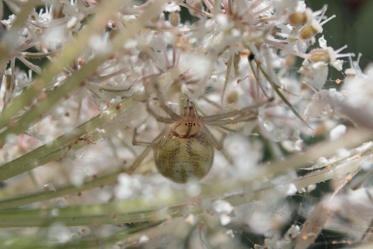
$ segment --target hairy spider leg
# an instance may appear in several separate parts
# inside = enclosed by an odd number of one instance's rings
[[[133,163],[131,165],[126,171],[126,173],[130,174],[134,172],[140,165],[146,157],[151,150],[151,146],[147,146],[142,152],[141,154],[137,156]]]
[[[225,137],[224,135],[221,140],[217,140],[210,130],[204,125],[201,126],[201,130],[206,136],[206,137],[211,144],[218,150],[222,150],[223,146],[223,142]]]
[[[244,116],[240,116],[230,119],[224,119],[213,121],[208,122],[207,124],[210,125],[218,126],[230,124],[235,124],[235,123],[251,121],[255,120],[257,117],[258,116],[254,113],[249,113],[253,115],[249,116],[249,115]]]
[[[151,114],[158,122],[165,123],[170,123],[174,122],[174,120],[170,118],[166,117],[164,117],[156,113],[150,106],[149,100],[147,100],[146,103],[146,108],[150,115]]]
[[[171,119],[175,121],[179,119],[180,117],[179,115],[174,112],[171,108],[169,108],[165,102],[163,94],[162,94],[158,84],[157,82],[154,82],[154,87],[156,91],[157,95],[159,99],[160,106],[171,118]]]
[[[133,173],[136,169],[142,162],[146,157],[151,150],[153,146],[154,146],[159,143],[159,142],[165,134],[166,135],[168,129],[164,129],[152,142],[138,141],[136,138],[137,134],[137,128],[135,128],[132,140],[132,144],[135,145],[145,145],[146,147],[142,152],[141,154],[137,156],[135,160],[126,172],[131,173]]]
[[[239,110],[235,110],[219,114],[216,114],[207,116],[203,116],[202,119],[206,124],[210,124],[214,122],[214,121],[227,119],[228,118],[232,118],[237,116],[240,115],[241,117],[246,115],[253,114],[255,109],[259,107],[272,101],[273,99],[274,98],[270,98],[270,99],[245,107]]]

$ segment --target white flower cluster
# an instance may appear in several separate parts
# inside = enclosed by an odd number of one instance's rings
[[[223,1],[220,6],[206,1],[204,6],[200,1],[170,2],[165,6],[163,14],[148,24],[148,29],[127,42],[86,81],[90,96],[102,107],[121,96],[125,97],[142,92],[153,78],[160,75],[159,83],[169,103],[179,103],[180,96],[186,96],[199,104],[207,114],[234,109],[239,109],[274,98],[272,102],[263,106],[258,109],[258,125],[263,135],[274,141],[292,140],[297,139],[301,130],[306,127],[301,119],[311,96],[321,90],[328,76],[328,63],[341,71],[343,62],[338,58],[352,56],[351,54],[341,54],[326,45],[326,41],[321,35],[323,25],[332,18],[325,17],[326,7],[313,13],[302,0],[250,1],[241,1]],[[17,51],[34,47],[46,53],[56,51],[79,31],[84,29],[84,24],[91,13],[101,6],[95,1],[45,1],[46,7],[31,13],[23,29],[18,31],[16,41],[13,46]],[[84,53],[76,61],[73,70],[92,58],[112,51],[110,41],[117,32],[126,32],[125,21],[136,19],[141,12],[141,6],[132,5],[110,20],[105,32],[92,36]],[[180,22],[181,8],[189,10],[190,21]],[[301,58],[303,62],[298,75],[293,73],[296,58]],[[15,16],[10,16],[9,20],[1,22],[10,30]],[[16,81],[16,87],[22,86],[23,82]],[[320,35],[318,48],[315,42]]]
[[[191,100],[202,117],[237,111],[241,116],[229,116],[212,128],[212,136],[223,142],[223,150],[216,152],[213,170],[204,181],[208,183],[221,179],[231,178],[240,181],[249,179],[264,156],[263,147],[275,158],[283,157],[283,151],[298,152],[303,150],[303,136],[330,134],[330,140],[336,140],[346,132],[347,127],[336,123],[333,114],[340,113],[362,125],[371,128],[373,86],[372,85],[373,71],[371,66],[364,75],[356,62],[352,62],[353,53],[341,53],[345,47],[335,50],[328,45],[323,35],[323,25],[335,17],[326,15],[327,7],[314,11],[307,7],[305,0],[210,0],[162,1],[161,13],[147,19],[143,15],[148,5],[157,1],[122,1],[124,6],[103,17],[103,28],[88,27],[95,14],[107,11],[110,1],[88,0],[42,0],[43,6],[31,11],[21,27],[17,26],[18,15],[10,15],[0,23],[0,51],[4,52],[0,66],[0,110],[6,110],[13,100],[22,95],[25,89],[34,89],[38,94],[32,99],[8,122],[10,127],[22,116],[58,90],[66,88],[66,82],[76,73],[87,70],[86,65],[95,66],[93,72],[79,81],[79,85],[66,94],[45,113],[37,113],[40,117],[21,132],[7,136],[0,152],[0,162],[6,163],[42,145],[52,146],[57,136],[72,135],[71,130],[95,116],[110,114],[110,108],[117,107],[118,113],[123,100],[132,100],[133,104],[110,123],[96,129],[99,139],[94,141],[82,136],[66,148],[62,160],[48,164],[51,169],[38,169],[32,181],[47,183],[70,184],[80,188],[87,179],[95,179],[98,175],[127,169],[139,157],[141,148],[129,145],[136,134],[139,140],[151,141],[159,135],[165,125],[160,121],[172,113],[163,104],[178,114],[186,98]],[[164,199],[170,198],[171,189],[185,189],[156,174],[153,159],[145,156],[137,177],[126,173],[119,174],[117,185],[99,196],[82,196],[85,202],[105,202],[112,199],[125,200],[143,195],[150,200],[158,194]],[[276,208],[256,205],[250,217],[244,212],[244,221],[256,232],[265,234],[269,230],[277,230],[289,217],[291,207],[285,206],[285,215],[267,215]],[[53,66],[57,56],[64,47],[79,39],[82,33],[88,34],[86,45],[71,62],[53,75]],[[344,59],[349,60],[351,69],[346,70],[347,78],[341,94],[335,89],[325,89],[330,66],[341,72],[344,68]],[[222,199],[210,205],[220,217],[220,224],[227,227],[236,221],[234,206]],[[297,190],[294,184],[287,184],[288,188],[272,200],[273,206],[283,201],[283,195],[293,195]],[[288,245],[299,232],[299,226],[292,225],[281,244]],[[61,230],[66,236],[56,239],[62,243],[70,240],[71,234],[58,224],[52,227],[53,234]],[[20,13],[19,1],[4,1],[12,13]],[[194,182],[187,189],[192,198],[201,192],[200,184]],[[43,59],[52,65],[45,74],[36,59]],[[365,119],[353,111],[363,107],[368,108]],[[267,237],[267,244],[275,245],[279,234]],[[83,140],[88,144],[77,152],[73,147]],[[33,85],[41,74],[44,78],[39,83],[38,88]],[[123,35],[123,42],[118,46],[117,37]],[[150,239],[144,235],[139,241],[145,243]],[[294,178],[294,171],[283,179]],[[51,80],[51,84],[44,83],[44,79]],[[0,137],[4,130],[0,126]]]

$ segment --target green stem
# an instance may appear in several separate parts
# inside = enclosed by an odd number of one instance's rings
[[[60,188],[58,188],[54,191],[42,191],[24,195],[13,198],[5,199],[0,201],[0,209],[4,209],[16,207],[26,205],[32,203],[48,200],[59,197],[69,195],[73,195],[86,190],[92,189],[98,187],[110,185],[116,183],[119,174],[123,173],[122,170],[114,173],[110,174],[91,180],[85,182],[79,187],[72,185],[65,186]]]
[[[9,237],[0,239],[0,245],[2,249],[20,249],[18,248],[27,249],[41,248],[46,249],[63,249],[90,248],[95,248],[100,245],[101,246],[108,246],[113,244],[119,241],[130,241],[137,237],[137,242],[139,237],[145,233],[149,233],[152,229],[157,228],[157,226],[161,224],[161,222],[157,222],[155,223],[151,223],[139,224],[129,228],[128,227],[124,228],[117,232],[106,237],[98,237],[77,239],[70,241],[66,243],[51,243],[47,236],[39,235],[36,236],[20,235],[19,234],[15,237]]]
[[[140,199],[120,201],[109,203],[91,205],[71,206],[63,208],[41,209],[34,209],[0,210],[0,227],[29,227],[33,226],[42,227],[48,226],[54,223],[61,223],[67,226],[95,226],[103,224],[118,224],[127,223],[150,222],[160,222],[166,219],[183,216],[185,212],[197,214],[203,211],[200,207],[191,207],[186,204],[170,205],[175,203],[174,198],[164,201],[167,207],[159,207],[162,202],[155,198],[153,202]],[[146,207],[147,209],[136,211],[141,207]]]
[[[48,209],[20,209],[4,210],[0,211],[0,227],[45,226],[55,222],[61,222],[68,226],[108,224],[116,224],[130,222],[137,222],[160,221],[166,218],[173,218],[182,216],[186,213],[197,214],[203,213],[203,208],[199,206],[191,206],[187,200],[190,198],[185,191],[177,190],[170,194],[167,199],[161,200],[155,197],[153,200],[145,200],[141,198],[102,204],[90,205],[72,206],[58,209],[54,208]],[[267,184],[262,182],[264,178],[272,178],[291,169],[302,167],[305,163],[315,160],[320,157],[334,153],[336,149],[352,146],[359,144],[371,137],[361,133],[353,133],[347,135],[341,139],[327,143],[323,143],[314,147],[304,154],[291,156],[289,159],[275,163],[271,165],[264,165],[257,170],[251,179],[243,181],[225,181],[210,185],[202,186],[201,195],[204,200],[213,200],[222,198],[230,202],[234,207],[260,198],[268,193],[271,193],[278,185]],[[333,170],[339,176],[357,172],[356,166],[363,156],[369,157],[372,152],[371,146],[363,151],[357,150],[354,157],[357,161],[349,161],[350,167],[340,167]],[[297,185],[312,184],[328,179],[325,178],[318,178],[311,174],[310,176],[291,181]],[[254,189],[258,182],[261,182],[262,187],[258,189]],[[329,173],[329,179],[333,179],[335,176]],[[53,215],[53,210],[57,210],[57,214]]]
[[[104,135],[96,129],[104,126],[103,125],[117,117],[119,113],[130,107],[133,103],[132,99],[127,99],[114,106],[110,107],[108,110],[84,123],[64,135],[60,136],[51,143],[43,145],[34,150],[0,166],[0,181],[6,180],[12,177],[28,171],[44,164],[50,161],[60,159],[65,156],[66,153],[71,150],[76,150],[86,145],[91,142],[95,141]]]
[[[20,134],[36,121],[40,119],[45,116],[52,107],[62,99],[68,97],[71,92],[78,87],[81,82],[87,77],[92,74],[101,63],[102,61],[100,57],[93,59],[86,64],[82,69],[73,73],[70,78],[68,78],[64,84],[54,90],[43,100],[39,102],[30,110],[23,115],[21,117],[14,126],[10,126],[4,131],[0,133],[0,144],[4,144],[7,136],[10,134]]]
[[[107,22],[115,13],[124,2],[121,0],[114,0],[110,1],[104,1],[98,8],[97,14],[95,16],[85,29],[80,32],[78,38],[74,39],[65,45],[52,62],[48,64],[46,68],[42,73],[39,78],[37,78],[31,86],[27,88],[19,95],[13,98],[12,101],[2,113],[0,117],[0,128],[4,127],[18,112],[31,103],[33,99],[39,95],[44,88],[53,84],[56,76],[66,67],[72,63],[74,59],[85,50],[89,40],[95,33],[100,31],[105,27]]]
[[[100,187],[115,184],[119,175],[123,173],[132,174],[134,171],[145,157],[149,151],[151,147],[147,147],[139,156],[133,163],[130,167],[125,170],[120,170],[113,173],[109,174],[86,181],[82,185],[78,187],[73,185],[69,185],[62,187],[55,189],[57,190],[47,192],[43,191],[27,194],[20,196],[8,199],[0,200],[0,209],[4,209],[16,207],[36,202],[53,199],[54,198],[67,195],[72,195],[80,192],[98,187]]]

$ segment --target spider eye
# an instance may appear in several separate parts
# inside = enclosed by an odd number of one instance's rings
[[[186,126],[189,124],[185,123],[185,127]]]

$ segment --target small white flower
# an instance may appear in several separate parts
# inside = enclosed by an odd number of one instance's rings
[[[325,118],[329,116],[334,112],[334,108],[332,106],[328,101],[329,98],[332,90],[330,89],[327,90],[323,89],[314,94],[311,99],[311,100],[307,105],[304,112],[304,117],[306,120],[319,119]]]
[[[352,53],[339,53],[346,48],[348,46],[344,46],[338,49],[339,50],[335,50],[332,48],[327,46],[327,43],[323,36],[319,39],[319,44],[321,48],[322,49],[313,49],[310,53],[308,57],[308,59],[312,61],[313,62],[324,62],[328,63],[339,71],[342,71],[343,61],[339,59],[337,58],[340,58],[346,57],[350,58],[355,55]]]
[[[229,21],[227,15],[222,14],[218,14],[216,17],[216,21],[218,25],[219,25],[221,29],[226,29],[229,25]]]
[[[197,183],[199,182],[193,182],[193,181],[187,184],[187,191],[188,195],[192,197],[197,196],[201,193],[201,188],[199,184]]]
[[[335,140],[342,136],[344,133],[345,135],[346,130],[346,126],[341,124],[339,125],[338,125],[333,129],[330,131],[330,138],[331,140]]]
[[[296,194],[297,192],[297,188],[295,184],[292,183],[288,185],[288,189],[286,193],[286,195],[290,196]]]
[[[211,62],[209,58],[208,57],[192,53],[185,53],[187,54],[182,54],[179,64],[181,72],[185,72],[192,76],[193,78],[198,79],[202,79],[209,73],[210,69]]]
[[[231,221],[231,217],[225,214],[221,214],[223,215],[220,215],[220,223],[223,227],[224,226],[228,225]]]
[[[66,23],[66,27],[69,29],[72,29],[78,22],[78,18],[74,16]]]
[[[118,184],[115,189],[115,194],[118,199],[126,199],[130,197],[142,188],[141,182],[136,177],[125,174],[120,174],[118,178]]]
[[[149,241],[149,237],[145,235],[142,235],[139,240],[140,245],[141,243],[145,243]]]
[[[49,29],[43,34],[42,39],[42,40],[50,50],[55,50],[61,46],[66,40],[65,34],[64,32],[64,28],[60,26],[56,26]]]
[[[321,90],[325,83],[327,79],[328,73],[328,64],[322,61],[317,62],[313,63],[305,60],[302,66],[299,71],[301,75],[301,82],[304,83],[309,86],[314,90],[317,91]]]
[[[222,213],[229,214],[232,212],[234,208],[233,207],[229,202],[222,200],[216,200],[213,204],[213,206],[214,210],[218,213]]]
[[[111,50],[111,44],[109,43],[107,38],[101,36],[95,35],[89,39],[89,44],[90,46],[93,50],[94,51],[100,54],[104,54],[110,52]]]
[[[172,1],[173,2],[168,3],[164,8],[165,11],[169,12],[173,12],[177,11],[177,12],[181,11],[181,9],[179,5]]]

